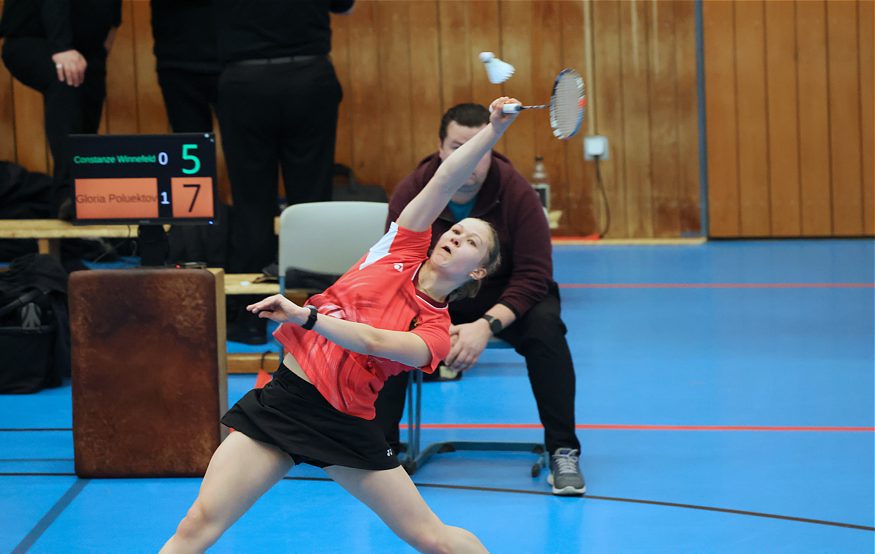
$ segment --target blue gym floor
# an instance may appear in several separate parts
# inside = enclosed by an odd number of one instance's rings
[[[737,552],[871,552],[875,551],[873,377],[874,242],[870,240],[715,241],[695,246],[556,246],[554,260],[578,378],[576,412],[588,493],[583,499],[551,496],[545,476],[530,477],[533,454],[453,452],[439,455],[420,469],[414,478],[427,502],[445,522],[473,530],[491,551],[500,553]],[[70,385],[28,396],[0,396],[0,552],[99,553],[155,552],[174,529],[198,490],[199,479],[77,479],[73,472]],[[313,467],[300,466],[261,499],[215,546],[213,552],[373,553],[410,551],[380,520]],[[512,351],[492,350],[459,382],[425,383],[423,401],[424,443],[451,438],[539,440],[541,431],[523,363]],[[252,385],[254,376],[229,377],[231,403]]]

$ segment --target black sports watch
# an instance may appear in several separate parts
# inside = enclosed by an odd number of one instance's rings
[[[481,318],[487,321],[489,325],[492,335],[495,336],[503,330],[503,326],[502,321],[488,314],[484,314]]]
[[[306,306],[310,311],[307,321],[300,326],[304,329],[308,331],[313,328],[317,320],[318,311],[315,306],[310,305]]]

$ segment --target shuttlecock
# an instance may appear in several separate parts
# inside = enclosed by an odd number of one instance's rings
[[[481,52],[479,55],[480,60],[484,63],[488,79],[493,84],[499,84],[504,82],[512,76],[515,70],[512,65],[499,59],[491,52]]]

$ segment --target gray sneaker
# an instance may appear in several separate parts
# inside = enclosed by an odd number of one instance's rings
[[[553,495],[583,495],[586,491],[586,485],[582,474],[579,467],[579,454],[578,450],[569,448],[559,448],[551,455],[550,472],[547,479],[552,488]]]

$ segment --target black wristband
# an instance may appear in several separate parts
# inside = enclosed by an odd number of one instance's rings
[[[488,314],[484,314],[481,318],[487,321],[489,325],[492,335],[495,336],[503,330],[503,325],[501,321],[493,316]]]
[[[316,307],[311,305],[307,307],[310,311],[307,321],[300,326],[305,330],[311,330],[314,326],[317,320],[317,316],[318,312]]]

